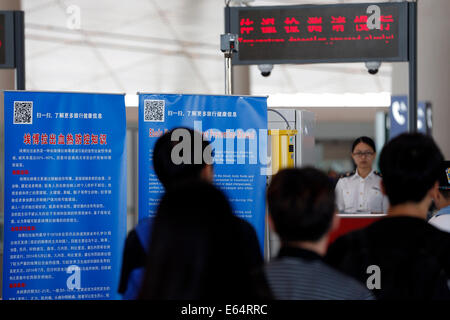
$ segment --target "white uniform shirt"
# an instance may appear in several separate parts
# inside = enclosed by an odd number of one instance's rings
[[[382,178],[373,171],[365,178],[360,177],[357,171],[353,174],[339,179],[336,185],[336,200],[339,212],[354,213],[360,212],[369,213],[386,213],[389,205],[387,197],[382,194],[380,183]]]
[[[446,232],[450,232],[450,206],[448,206],[438,211],[436,215],[432,217],[429,221],[429,223],[441,230]]]

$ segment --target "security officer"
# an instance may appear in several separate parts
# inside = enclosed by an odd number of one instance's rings
[[[375,158],[376,152],[375,143],[371,138],[363,136],[356,139],[352,146],[352,157],[356,165],[356,170],[341,177],[336,184],[336,199],[339,212],[346,213],[386,213],[388,208],[388,199],[383,194],[381,190],[381,175],[372,169],[372,164]]]

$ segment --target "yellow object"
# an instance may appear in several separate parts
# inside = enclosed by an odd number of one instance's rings
[[[268,135],[271,136],[272,154],[272,175],[276,174],[280,169],[294,166],[294,138],[298,131],[296,130],[285,130],[273,129],[268,131]]]

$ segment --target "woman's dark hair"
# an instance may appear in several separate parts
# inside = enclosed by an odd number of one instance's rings
[[[372,148],[375,153],[376,151],[376,149],[374,141],[370,138],[366,136],[362,136],[358,138],[353,142],[353,143],[351,151],[353,152],[356,146],[360,143],[364,143],[368,145]]]
[[[283,241],[317,241],[326,234],[329,230],[335,210],[335,191],[332,183],[324,173],[314,168],[306,167],[300,169],[296,168],[284,169],[278,172],[273,178],[267,190],[267,196],[269,212],[272,218],[277,233]]]
[[[172,187],[166,192],[161,201],[152,228],[152,233],[143,285],[139,297],[141,299],[174,300],[241,298],[255,298],[260,288],[256,288],[254,280],[251,276],[251,269],[250,257],[256,253],[249,251],[253,249],[259,254],[259,248],[250,248],[248,239],[252,238],[245,232],[254,232],[254,229],[247,229],[239,222],[245,222],[233,215],[231,207],[225,195],[218,189],[211,184],[199,180]]]
[[[201,171],[206,165],[204,155],[205,149],[211,144],[207,141],[204,141],[201,133],[189,128],[179,127],[180,128],[175,128],[167,132],[156,141],[153,153],[153,164],[154,170],[158,178],[165,188],[186,180],[196,180],[200,178]],[[179,143],[183,143],[187,146],[188,156],[188,161],[177,164],[172,160],[172,151]],[[196,145],[196,141],[201,141],[201,146],[197,150]],[[183,149],[181,149],[179,157],[183,157]],[[184,133],[178,137],[173,133]],[[201,160],[196,162],[196,152],[198,153],[197,157]],[[188,139],[188,141],[184,141],[184,139]],[[172,140],[176,137],[175,141]]]
[[[427,193],[439,179],[440,173],[440,167],[444,158],[439,148],[434,141],[432,137],[417,133],[404,133],[391,140],[386,144],[381,152],[379,164],[382,176],[383,184],[388,198],[391,205],[396,205],[409,202],[417,203],[423,200]]]

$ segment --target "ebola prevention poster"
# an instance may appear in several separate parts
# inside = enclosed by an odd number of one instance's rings
[[[99,300],[119,299],[117,291],[123,247],[126,234],[126,128],[124,96],[115,94],[70,93],[45,92],[5,91],[4,96],[5,142],[5,189],[3,291],[3,300]]]

